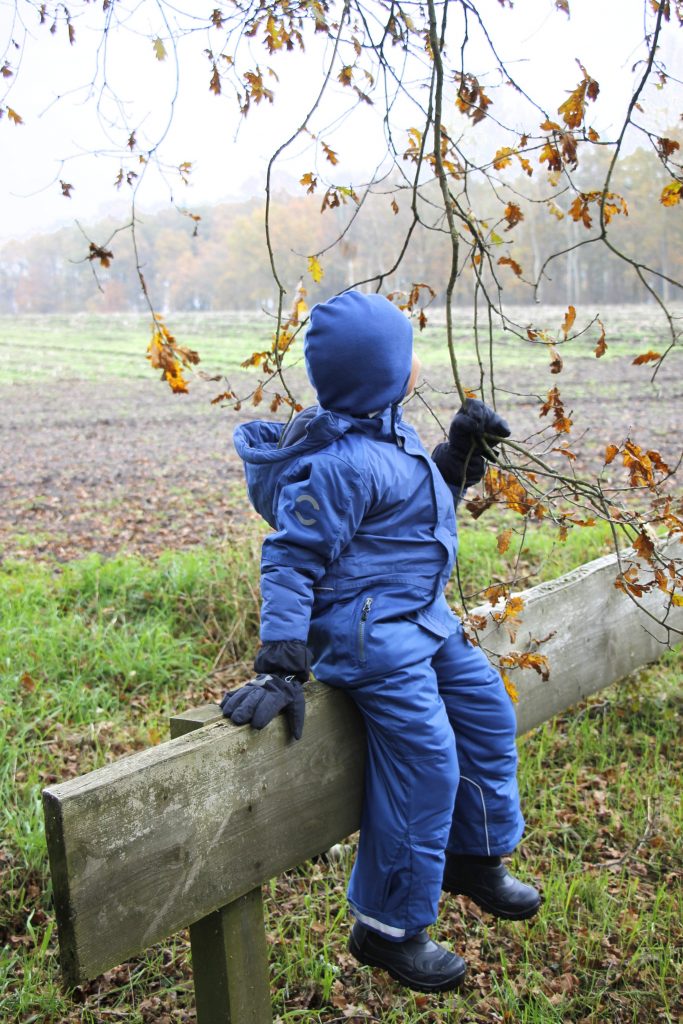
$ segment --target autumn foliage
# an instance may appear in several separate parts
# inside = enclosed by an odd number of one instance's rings
[[[580,297],[581,259],[593,259],[602,274],[617,264],[660,313],[661,342],[635,356],[644,382],[666,371],[680,343],[680,322],[672,305],[682,290],[670,267],[680,255],[659,231],[656,252],[628,242],[625,227],[633,217],[680,218],[683,173],[678,112],[663,124],[657,114],[675,84],[664,59],[668,40],[680,47],[683,0],[643,0],[643,38],[637,53],[623,54],[633,66],[632,92],[622,98],[620,123],[607,131],[599,108],[607,90],[600,69],[578,54],[563,82],[522,81],[517,61],[505,59],[504,33],[517,11],[513,0],[485,6],[465,0],[416,6],[379,0],[199,4],[186,11],[159,0],[143,27],[123,4],[105,1],[98,13],[82,0],[76,3],[17,4],[33,27],[77,46],[88,45],[78,27],[81,17],[99,42],[134,32],[147,38],[152,61],[175,69],[170,108],[181,85],[183,53],[198,59],[208,100],[222,116],[251,121],[277,105],[286,77],[302,53],[311,59],[295,113],[285,108],[287,127],[274,142],[264,178],[263,262],[269,269],[272,328],[268,345],[245,355],[243,366],[254,373],[254,385],[243,395],[226,379],[217,382],[215,404],[266,404],[273,413],[292,415],[300,406],[287,374],[306,323],[310,291],[353,287],[384,291],[422,330],[437,304],[445,314],[444,351],[451,366],[453,405],[475,395],[494,405],[499,401],[492,344],[495,330],[517,347],[544,346],[551,385],[535,397],[539,429],[527,438],[513,438],[499,447],[480,494],[467,497],[467,508],[476,517],[499,505],[525,524],[541,520],[565,536],[568,530],[600,521],[609,523],[620,558],[619,588],[636,600],[656,588],[675,606],[683,599],[681,561],[665,545],[682,537],[683,509],[672,484],[675,470],[646,438],[604,436],[596,440],[606,455],[598,475],[581,474],[574,440],[583,431],[562,393],[567,344],[592,331],[595,360],[609,359],[610,325]],[[164,133],[149,138],[144,121],[129,123],[123,103],[111,134],[120,138],[113,188],[131,195],[130,235],[138,282],[153,321],[148,361],[175,393],[184,393],[200,355],[178,341],[159,313],[160,300],[147,280],[135,203],[143,181],[156,167],[182,187],[193,180],[193,159],[163,160]],[[313,205],[324,231],[289,229],[280,240],[274,175],[291,160],[300,201]],[[560,271],[566,276],[565,300],[555,323],[528,322],[508,307],[508,297],[538,299]],[[0,98],[0,129],[18,139],[27,115],[10,103],[24,38],[8,48],[0,73],[6,95]],[[348,151],[359,147],[353,129],[370,112],[385,146],[373,173],[353,174]],[[464,296],[473,314],[478,381],[462,381],[453,329]],[[110,270],[120,242],[118,228],[107,238],[87,239],[84,260],[96,275]],[[377,215],[384,245],[356,262],[359,225]],[[573,0],[548,0],[544,7],[557,33],[572,19]],[[521,667],[548,674],[540,654],[501,666],[505,673]],[[510,581],[500,622],[510,628],[519,609]],[[66,202],[77,192],[76,180],[63,169],[55,184]],[[194,237],[201,234],[201,214],[178,206]],[[504,553],[525,530],[507,526],[498,539]],[[410,263],[418,246],[440,253],[436,267],[426,259]],[[647,147],[649,162],[634,159],[634,145]],[[107,86],[106,59],[99,67],[101,89]],[[428,388],[422,387],[419,399],[429,404]],[[296,277],[289,257],[298,254]]]

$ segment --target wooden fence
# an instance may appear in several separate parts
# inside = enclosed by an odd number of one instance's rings
[[[362,720],[345,694],[314,683],[307,688],[307,718],[302,740],[293,742],[281,717],[261,732],[224,722],[215,704],[186,712],[172,719],[171,740],[44,791],[43,798],[63,975],[68,986],[82,983],[190,925],[198,1024],[265,1024],[272,1019],[260,885],[342,840],[359,828],[365,744]],[[480,635],[485,648],[503,655],[511,649],[545,655],[551,668],[548,680],[529,668],[510,670],[520,695],[517,707],[520,734],[593,693],[660,657],[666,632],[614,585],[617,569],[612,555],[524,593],[524,610],[513,622],[497,622],[490,607],[477,610],[488,622]],[[658,589],[645,597],[645,607],[656,616],[664,614],[666,597]],[[683,608],[671,608],[667,623],[683,629]],[[517,633],[512,644],[509,626]]]

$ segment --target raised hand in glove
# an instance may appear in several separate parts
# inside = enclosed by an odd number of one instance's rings
[[[292,675],[284,677],[268,674],[261,674],[235,691],[225,694],[220,704],[223,715],[239,726],[250,722],[253,728],[261,729],[281,712],[285,711],[291,735],[296,739],[301,739],[305,712],[305,702],[302,684]]]
[[[507,422],[492,409],[479,399],[469,399],[454,416],[449,429],[449,441],[438,444],[432,453],[433,459],[447,483],[464,489],[477,483],[483,477],[486,467],[486,455],[483,441],[493,450],[501,439],[509,436],[511,432]]]

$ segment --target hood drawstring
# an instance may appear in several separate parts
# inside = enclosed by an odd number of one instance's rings
[[[391,432],[394,440],[399,448],[403,448],[403,439],[398,434],[396,428],[399,412],[399,403],[396,403],[391,406]]]

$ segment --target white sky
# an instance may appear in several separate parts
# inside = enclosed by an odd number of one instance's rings
[[[128,190],[112,188],[120,160],[106,153],[126,139],[120,132],[111,136],[104,126],[113,109],[111,98],[100,98],[87,85],[94,78],[100,41],[101,3],[76,22],[76,45],[69,46],[63,26],[54,37],[38,21],[26,0],[0,0],[0,46],[22,34],[12,15],[18,6],[30,30],[17,76],[0,82],[13,87],[1,105],[8,104],[24,118],[23,126],[0,120],[0,241],[52,229],[64,224],[127,210]],[[168,185],[157,173],[147,175],[139,199],[143,209],[167,205],[170,190],[180,205],[187,208],[231,198],[263,194],[266,160],[300,121],[315,92],[325,47],[319,35],[306,54],[267,55],[259,46],[253,48],[253,64],[272,65],[280,76],[274,104],[256,106],[240,124],[233,95],[213,96],[208,90],[210,67],[201,53],[206,38],[196,35],[183,42],[180,58],[180,87],[171,129],[162,149],[170,163],[192,162],[191,186]],[[518,79],[552,115],[580,78],[576,57],[602,85],[589,119],[604,139],[615,135],[633,87],[632,65],[642,54],[643,0],[570,0],[571,19],[556,10],[552,0],[517,0],[514,10],[503,9],[497,0],[480,0],[479,8],[500,53]],[[156,3],[145,0],[136,7],[137,36],[119,33],[109,39],[109,83],[121,101],[130,122],[153,137],[168,117],[175,76],[171,58],[158,62],[147,34],[157,35]],[[321,131],[321,136],[343,159],[329,175],[339,184],[357,181],[372,170],[384,149],[379,107],[360,106],[341,129]],[[496,76],[484,77],[492,65],[473,33],[466,66],[490,85],[496,112],[505,111],[504,121],[515,120],[513,90],[494,90]],[[670,85],[665,91],[648,95],[648,112],[658,115],[660,130],[680,120],[680,90]],[[312,168],[313,150],[298,143],[278,165],[291,182]],[[671,74],[683,71],[680,43],[683,34],[672,25],[662,54]],[[396,122],[402,129],[420,123],[405,100],[396,107]],[[338,86],[339,100],[332,101],[330,120],[340,112],[350,93]],[[461,29],[453,3],[452,50],[460,47]],[[466,123],[450,106],[447,123],[455,129]],[[61,195],[59,178],[75,186],[70,200]],[[474,131],[487,138],[481,124]]]

